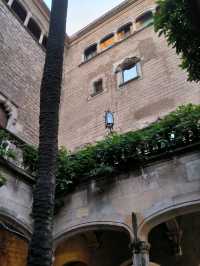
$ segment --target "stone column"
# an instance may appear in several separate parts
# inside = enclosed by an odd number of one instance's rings
[[[41,45],[44,37],[44,32],[42,30],[39,40],[39,42]]]
[[[24,26],[27,27],[28,24],[30,19],[32,16],[31,12],[28,12],[26,18],[24,22]]]
[[[133,266],[150,266],[149,257],[149,252],[150,246],[147,242],[138,240],[134,243],[133,244]]]
[[[9,0],[8,2],[8,6],[11,7],[14,1],[15,0]]]

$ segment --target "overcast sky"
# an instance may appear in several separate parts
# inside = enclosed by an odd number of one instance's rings
[[[69,0],[68,16],[67,27],[67,32],[70,36],[71,35],[85,26],[103,14],[110,9],[124,1],[122,0]],[[50,9],[51,1],[52,0],[44,0],[45,2],[48,6]]]

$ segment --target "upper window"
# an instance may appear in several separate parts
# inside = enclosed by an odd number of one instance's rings
[[[27,12],[23,6],[19,1],[15,0],[12,4],[12,6],[11,7],[14,12],[19,18],[22,22],[24,22],[26,18],[27,14]]]
[[[39,26],[32,17],[29,21],[28,26],[28,28],[30,31],[34,36],[38,41],[39,39],[41,34],[41,30]]]
[[[1,103],[0,106],[0,128],[6,128],[7,127],[8,119],[8,114],[5,110],[5,108]]]
[[[116,71],[118,79],[118,84],[119,86],[124,84],[132,80],[137,79],[140,75],[140,69],[139,58],[137,57],[132,57],[130,58],[126,58],[116,69]]]
[[[98,80],[93,83],[93,92],[91,96],[94,96],[103,92],[103,80],[101,79]]]
[[[123,79],[123,83],[125,83],[131,80],[135,79],[139,76],[138,73],[138,68],[137,64],[132,64],[134,65],[130,65],[128,68],[124,68],[122,71]]]
[[[103,38],[100,42],[100,47],[101,49],[105,49],[110,47],[114,44],[115,40],[115,37],[113,33],[110,34]]]
[[[153,19],[154,20],[152,11],[149,11],[145,13],[140,16],[136,19],[136,25],[137,29],[140,28],[141,28],[151,25],[153,23]]]
[[[97,44],[94,44],[90,46],[85,50],[84,55],[84,60],[86,61],[94,57],[95,55],[96,57],[97,51]]]
[[[128,23],[119,28],[117,32],[117,35],[119,39],[123,39],[127,37],[131,34],[132,23],[130,23],[132,22]]]

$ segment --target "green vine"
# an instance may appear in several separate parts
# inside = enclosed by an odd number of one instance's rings
[[[200,141],[200,105],[187,104],[189,105],[179,107],[174,111],[163,118],[159,119],[148,127],[143,129],[122,134],[113,134],[93,145],[90,145],[75,153],[70,153],[63,147],[60,148],[58,155],[58,160],[56,190],[56,197],[57,199],[56,206],[61,206],[63,203],[62,198],[76,186],[82,179],[91,179],[101,177],[109,177],[116,174],[126,172],[139,165],[142,165],[151,158],[160,154],[169,153],[175,149],[181,147]],[[35,147],[27,145],[22,145],[24,166],[26,170],[35,175],[37,174],[38,162],[38,152]],[[9,137],[3,135],[3,134],[0,130],[0,140]]]
[[[149,127],[139,130],[122,134],[112,134],[105,139],[87,147],[75,153],[70,153],[63,147],[59,150],[56,192],[57,197],[63,196],[68,192],[79,182],[83,179],[88,178],[108,177],[114,174],[127,171],[138,165],[143,165],[148,158],[157,154],[169,152],[177,147],[187,145],[199,139],[200,135],[200,105],[195,105],[189,104],[185,106],[178,107],[177,110],[172,112],[163,118],[151,124]],[[30,170],[35,172],[37,168],[37,150],[32,147],[26,147],[24,155],[24,161]],[[170,138],[175,134],[176,135],[174,140]]]
[[[5,185],[5,184],[7,180],[5,176],[0,172],[0,187],[4,185]]]

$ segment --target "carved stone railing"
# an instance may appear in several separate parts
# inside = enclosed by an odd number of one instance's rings
[[[27,170],[27,168],[24,164],[23,155],[24,151],[23,150],[24,148],[27,144],[22,140],[18,137],[8,131],[4,129],[0,129],[0,157],[6,160],[17,167],[24,170]]]

